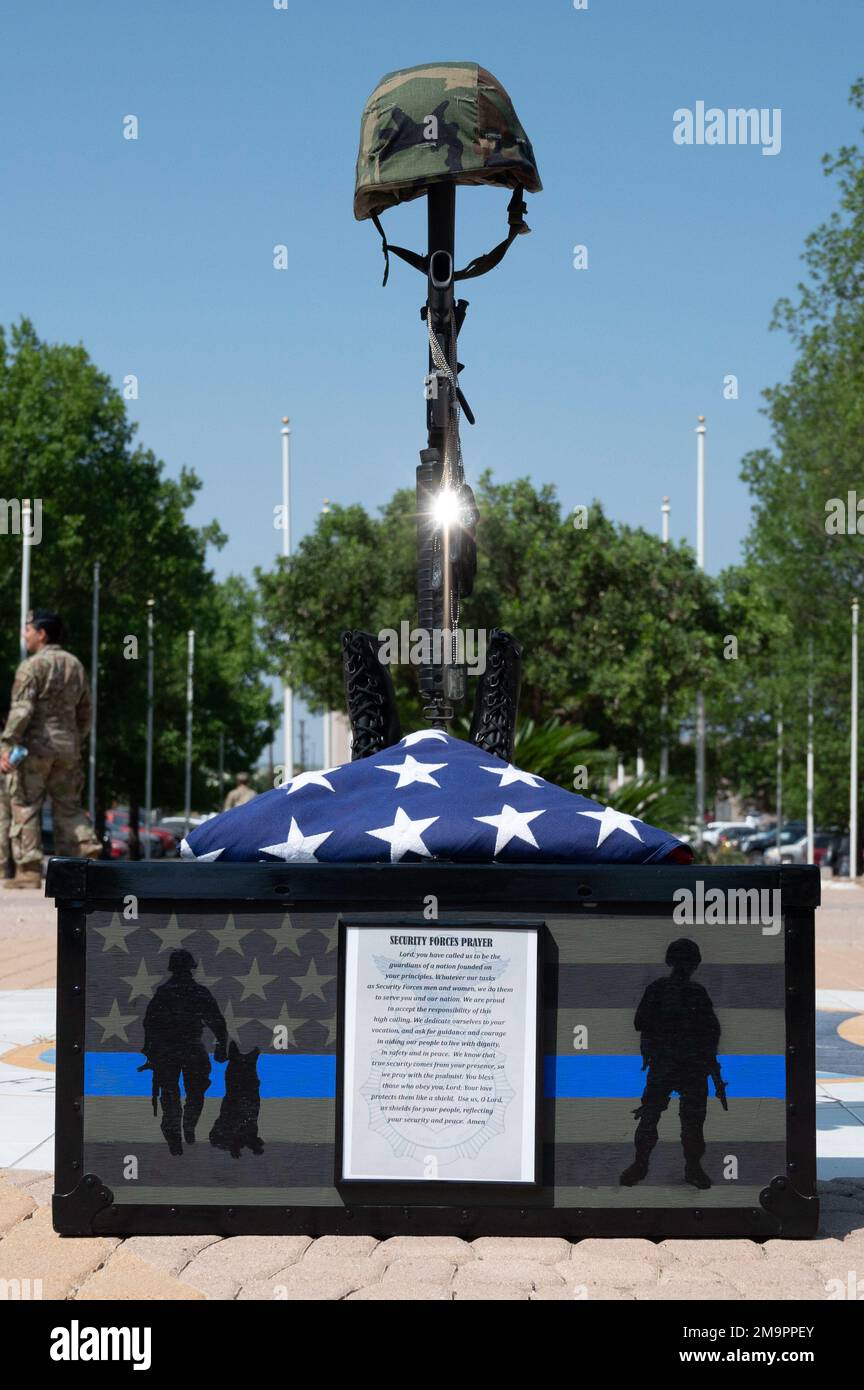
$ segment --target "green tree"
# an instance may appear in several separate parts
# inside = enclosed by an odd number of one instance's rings
[[[727,716],[737,699],[741,720],[729,719],[738,747],[730,763],[737,781],[753,788],[771,785],[776,745],[772,725],[782,707],[787,760],[783,810],[796,817],[803,814],[808,685],[812,682],[815,718],[816,816],[821,823],[844,822],[848,819],[848,768],[850,713],[849,631],[851,598],[864,592],[864,516],[847,515],[847,493],[858,492],[864,508],[864,155],[856,145],[822,157],[825,174],[838,180],[839,208],[807,238],[803,258],[807,273],[794,301],[785,297],[776,306],[771,327],[788,332],[798,352],[789,380],[763,392],[772,429],[772,447],[748,453],[741,467],[755,502],[742,573],[726,578],[727,594],[756,593],[756,610],[748,616],[754,647],[747,662],[737,662],[737,693],[731,673],[726,692]],[[850,102],[864,112],[864,79],[853,84]],[[763,724],[748,745],[747,720]],[[845,526],[838,532],[832,524],[841,504]]]
[[[487,472],[479,480],[478,572],[473,595],[463,604],[462,627],[488,630],[498,626],[514,633],[525,646],[521,713],[537,722],[552,718],[585,728],[603,749],[614,745],[623,756],[658,759],[662,735],[660,710],[667,705],[666,732],[677,760],[692,758],[677,742],[677,725],[689,713],[697,683],[706,681],[722,658],[722,615],[712,582],[698,571],[687,547],[667,546],[646,532],[613,524],[594,503],[583,527],[563,513],[554,488],[522,480],[496,485]],[[313,708],[344,708],[338,635],[347,627],[360,627],[371,632],[416,625],[414,493],[400,489],[375,519],[360,506],[334,507],[301,542],[293,556],[269,573],[258,573],[263,605],[284,645],[286,673]],[[403,724],[422,724],[414,666],[392,668]]]
[[[154,802],[181,804],[185,742],[185,633],[191,627],[197,632],[193,799],[200,805],[213,806],[218,726],[224,729],[227,767],[252,764],[268,739],[273,713],[263,672],[267,658],[256,625],[255,594],[238,579],[216,584],[206,562],[207,545],[221,546],[225,538],[215,524],[195,529],[185,518],[201,484],[187,468],[172,480],[152,452],[134,443],[136,427],[128,420],[123,399],[81,346],[44,343],[26,318],[7,332],[0,328],[0,497],[40,499],[41,539],[31,547],[33,605],[60,610],[68,629],[68,643],[89,670],[93,561],[100,561],[101,612],[99,665],[98,756],[102,796],[143,801],[146,694],[146,601],[155,599],[155,707]],[[0,598],[7,621],[0,638],[0,679],[7,692],[18,660],[18,603],[21,539],[5,526],[0,535]]]

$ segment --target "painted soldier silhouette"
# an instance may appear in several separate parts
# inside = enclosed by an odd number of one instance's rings
[[[726,1109],[725,1090],[716,1056],[721,1029],[706,988],[690,979],[702,960],[697,943],[684,937],[668,945],[665,960],[672,973],[648,984],[634,1017],[634,1026],[640,1034],[644,1069],[648,1072],[640,1106],[633,1112],[639,1121],[635,1134],[635,1160],[620,1176],[620,1185],[633,1186],[647,1176],[651,1152],[658,1141],[658,1120],[668,1106],[673,1091],[678,1093],[681,1140],[685,1163],[685,1181],[705,1190],[713,1184],[700,1163],[705,1151],[703,1128],[706,1115],[709,1075],[714,1076],[716,1094]]]
[[[182,949],[171,952],[168,965],[170,978],[157,987],[145,1013],[143,1052],[147,1060],[139,1070],[153,1069],[153,1113],[157,1114],[157,1100],[161,1095],[162,1109],[161,1129],[172,1155],[183,1154],[182,1138],[188,1144],[195,1143],[195,1128],[203,1107],[204,1097],[210,1083],[210,1060],[202,1039],[203,1028],[208,1026],[216,1040],[214,1060],[224,1062],[227,1056],[227,1026],[214,997],[208,989],[194,980],[192,972],[198,965],[189,951]],[[182,1076],[186,1104],[181,1109],[180,1082]]]

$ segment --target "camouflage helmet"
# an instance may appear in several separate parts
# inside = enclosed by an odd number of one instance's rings
[[[665,963],[670,967],[680,966],[695,970],[701,962],[701,954],[698,944],[690,938],[679,938],[668,945],[665,956]]]
[[[373,217],[396,204],[422,196],[435,183],[485,184],[537,192],[542,188],[531,144],[521,125],[506,90],[488,70],[471,62],[447,62],[415,66],[386,74],[369,98],[363,112],[354,199],[354,215],[357,220]]]

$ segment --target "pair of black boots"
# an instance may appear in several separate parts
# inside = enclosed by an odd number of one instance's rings
[[[403,736],[397,708],[393,683],[387,668],[379,659],[379,640],[371,634],[358,630],[348,630],[342,636],[343,666],[348,713],[353,735],[352,761],[367,757],[397,743]],[[500,629],[493,629],[489,636],[486,655],[486,666],[478,681],[469,738],[472,743],[508,762],[512,761],[521,675],[522,647],[512,635]]]
[[[698,1159],[685,1160],[684,1181],[701,1190],[706,1190],[712,1186],[712,1182]],[[636,1160],[620,1175],[619,1184],[625,1186],[633,1186],[644,1180],[648,1173],[648,1159],[637,1155]]]

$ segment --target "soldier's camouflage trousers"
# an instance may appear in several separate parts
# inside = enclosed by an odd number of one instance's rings
[[[705,1151],[703,1128],[706,1116],[708,1091],[706,1074],[701,1070],[685,1070],[654,1064],[649,1069],[640,1107],[634,1112],[639,1121],[634,1140],[637,1157],[647,1162],[651,1152],[658,1141],[658,1124],[660,1117],[668,1106],[673,1090],[679,1093],[679,1113],[682,1149],[686,1161],[700,1160]]]
[[[11,805],[9,791],[9,775],[0,772],[0,875],[2,875],[11,852],[10,843],[11,817]]]
[[[10,775],[12,853],[17,867],[22,872],[41,871],[42,860],[41,811],[46,794],[52,802],[54,832],[54,852],[60,855],[83,856],[97,856],[101,848],[92,826],[81,805],[84,776],[79,759],[30,754]]]

